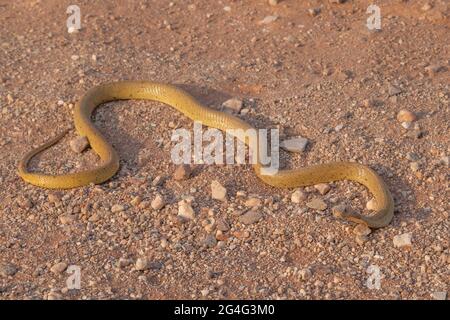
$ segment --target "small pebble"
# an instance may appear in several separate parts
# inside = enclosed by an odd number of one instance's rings
[[[125,210],[125,207],[124,206],[119,204],[116,204],[111,207],[111,212],[114,213],[120,212]]]
[[[195,219],[195,213],[192,207],[189,203],[189,202],[185,200],[180,200],[182,201],[178,202],[178,216],[179,216],[184,219],[188,220],[192,220]]]
[[[68,33],[70,34],[77,33],[78,31],[78,29],[76,27],[72,26],[71,25],[68,29]]]
[[[297,189],[297,190],[293,192],[291,196],[291,200],[292,202],[297,204],[302,202],[306,200],[307,197],[304,192],[299,189]]]
[[[435,300],[446,300],[447,296],[447,292],[443,291],[436,291],[438,292],[433,292],[432,297]]]
[[[217,200],[224,201],[226,200],[227,191],[226,188],[221,185],[217,180],[213,180],[211,183],[211,194],[212,198]]]
[[[416,120],[417,119],[416,115],[412,112],[408,110],[404,109],[403,109],[399,111],[397,115],[397,120],[402,123],[405,122],[412,122]]]
[[[394,85],[390,84],[388,87],[388,95],[390,96],[394,96],[399,94],[402,93],[402,90],[398,87]]]
[[[178,181],[189,179],[192,172],[191,168],[190,166],[186,164],[182,164],[177,167],[173,175],[173,178]]]
[[[159,194],[152,200],[151,205],[152,209],[159,211],[161,209],[165,206],[165,201],[162,195]]]
[[[72,139],[69,143],[71,149],[76,153],[82,153],[89,145],[89,143],[87,137],[83,136],[84,137],[78,137],[74,139]]]
[[[308,143],[308,139],[301,137],[297,137],[286,140],[285,140],[280,143],[280,147],[288,151],[293,152],[298,152],[296,153],[304,152]]]
[[[329,184],[321,183],[322,184],[318,184],[313,187],[317,190],[318,190],[321,195],[324,195],[329,192],[330,188],[331,189]]]
[[[411,242],[412,238],[412,234],[410,233],[405,233],[403,234],[394,236],[393,241],[394,246],[398,248],[407,248],[411,247],[412,243]]]
[[[59,274],[63,272],[67,269],[68,264],[64,262],[61,262],[57,263],[50,268],[50,271],[55,274]]]
[[[246,200],[245,205],[245,206],[250,207],[256,207],[260,206],[262,202],[261,199],[257,198],[253,198],[255,197],[251,198],[250,198]]]
[[[356,235],[363,236],[368,236],[371,232],[371,230],[367,225],[363,224],[359,224],[353,229],[353,233]]]
[[[373,211],[377,210],[377,207],[376,200],[373,198],[366,203],[366,207],[368,210],[372,210]]]
[[[309,208],[321,211],[325,210],[327,208],[327,204],[321,199],[317,198],[314,198],[314,199],[306,203],[307,207],[309,207]]]
[[[233,98],[224,102],[222,105],[225,109],[233,113],[239,113],[243,107],[243,101],[235,98]]]
[[[139,271],[143,271],[149,268],[149,262],[147,258],[146,257],[142,257],[137,259],[135,265],[135,269]]]
[[[249,225],[257,222],[262,219],[262,215],[260,212],[256,211],[249,211],[239,217],[239,221],[244,224],[247,225]]]
[[[266,16],[264,19],[259,22],[259,24],[269,24],[277,20],[278,18],[278,16],[274,15],[269,15],[271,16]]]

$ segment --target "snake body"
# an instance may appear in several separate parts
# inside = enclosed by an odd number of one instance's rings
[[[208,108],[202,105],[186,92],[172,85],[140,81],[123,81],[99,85],[89,90],[76,105],[74,112],[74,124],[79,135],[87,137],[91,147],[99,156],[101,160],[101,165],[94,169],[81,172],[58,175],[49,175],[27,171],[27,165],[32,157],[55,144],[64,136],[65,132],[50,140],[41,146],[27,153],[19,163],[18,173],[25,181],[37,186],[53,189],[66,189],[84,186],[91,183],[98,184],[106,181],[116,174],[119,168],[119,157],[112,146],[95,126],[91,120],[91,116],[96,107],[107,102],[117,100],[139,99],[159,101],[176,109],[194,121],[201,121],[203,125],[219,129],[223,131],[229,129],[252,129],[251,125],[230,114]],[[392,197],[384,182],[375,171],[364,165],[352,162],[338,162],[315,165],[296,169],[284,170],[279,170],[276,174],[268,175],[260,173],[262,166],[259,162],[253,165],[256,175],[264,182],[275,187],[290,188],[342,180],[351,180],[362,184],[367,187],[374,197],[378,209],[374,215],[368,216],[353,212],[345,212],[341,214],[343,218],[375,228],[379,228],[388,225],[393,216],[394,206]]]

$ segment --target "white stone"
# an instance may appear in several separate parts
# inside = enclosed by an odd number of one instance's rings
[[[294,203],[298,203],[296,204],[303,202],[307,198],[303,191],[302,191],[298,189],[291,195],[291,201]]]
[[[366,203],[366,208],[369,210],[373,211],[377,210],[377,204],[375,199],[373,198]]]
[[[410,247],[412,243],[411,242],[412,238],[412,234],[410,233],[405,233],[403,234],[394,236],[393,241],[394,246],[398,248],[406,247]]]
[[[243,107],[243,101],[235,98],[233,98],[226,101],[222,104],[223,107],[231,111],[232,112],[239,113]]]
[[[160,210],[161,209],[165,206],[165,202],[164,198],[160,195],[158,193],[151,203],[151,205],[152,209],[156,210]]]
[[[189,203],[189,202],[185,200],[180,200],[182,201],[178,202],[178,216],[188,220],[192,220],[195,219],[195,213],[192,207]]]
[[[135,266],[136,270],[141,271],[143,271],[147,269],[148,267],[148,259],[145,257],[141,258],[138,258],[136,261]]]
[[[226,200],[227,191],[226,188],[221,185],[217,180],[213,180],[211,183],[211,194],[212,198],[217,200],[224,201]]]
[[[280,147],[286,150],[291,152],[295,152],[299,153],[304,151],[305,150],[308,143],[308,139],[301,137],[296,137],[291,139],[285,140],[280,143]]]
[[[321,183],[322,184],[318,184],[314,186],[315,189],[319,191],[320,194],[324,195],[331,189],[329,184]]]
[[[115,213],[120,212],[125,210],[125,207],[123,205],[115,204],[117,205],[113,205],[111,208],[111,212]]]
[[[278,16],[274,15],[271,15],[267,16],[262,20],[258,23],[263,24],[269,24],[277,20],[278,18]]]

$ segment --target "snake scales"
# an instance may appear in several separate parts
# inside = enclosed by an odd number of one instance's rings
[[[58,142],[65,135],[66,131],[41,146],[27,153],[19,163],[18,174],[27,182],[41,187],[55,189],[68,189],[87,185],[91,183],[99,184],[111,178],[119,170],[119,159],[117,153],[91,121],[91,114],[97,106],[109,101],[131,99],[140,99],[158,101],[173,107],[194,121],[200,121],[204,125],[222,130],[231,129],[252,129],[250,125],[235,116],[205,107],[188,94],[175,86],[150,82],[125,81],[101,85],[90,89],[77,104],[74,113],[75,128],[80,136],[86,136],[91,147],[101,157],[101,165],[94,169],[81,172],[58,175],[48,175],[28,171],[27,165],[32,157]],[[352,162],[335,162],[288,170],[281,170],[273,175],[262,175],[261,170],[262,165],[258,163],[253,165],[256,175],[264,182],[272,186],[288,188],[311,185],[342,180],[351,180],[362,184],[367,187],[374,197],[377,207],[376,213],[370,216],[366,216],[353,212],[346,212],[342,214],[343,218],[375,228],[386,226],[392,220],[394,208],[392,196],[384,182],[375,171],[364,165]]]

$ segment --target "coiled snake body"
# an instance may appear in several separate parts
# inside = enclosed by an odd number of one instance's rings
[[[192,120],[199,121],[204,125],[222,130],[231,129],[252,129],[251,125],[232,115],[205,107],[188,94],[175,86],[150,82],[125,81],[101,85],[90,89],[76,105],[74,112],[74,124],[79,136],[86,136],[92,149],[101,157],[101,165],[94,169],[81,172],[58,175],[47,175],[28,171],[27,165],[32,157],[56,143],[64,136],[65,132],[26,154],[19,163],[18,174],[27,182],[41,187],[55,189],[68,189],[87,185],[91,183],[99,184],[111,178],[119,170],[119,159],[117,153],[91,121],[91,115],[95,108],[103,103],[116,100],[139,99],[158,101],[173,107]],[[374,197],[378,210],[374,215],[366,216],[352,212],[343,213],[343,218],[375,228],[386,226],[393,217],[394,205],[392,197],[383,180],[371,169],[361,164],[350,162],[335,162],[288,170],[281,170],[272,175],[265,175],[261,173],[262,165],[258,163],[254,165],[255,174],[264,182],[272,186],[288,188],[311,185],[342,180],[352,180],[362,184],[370,190]]]

